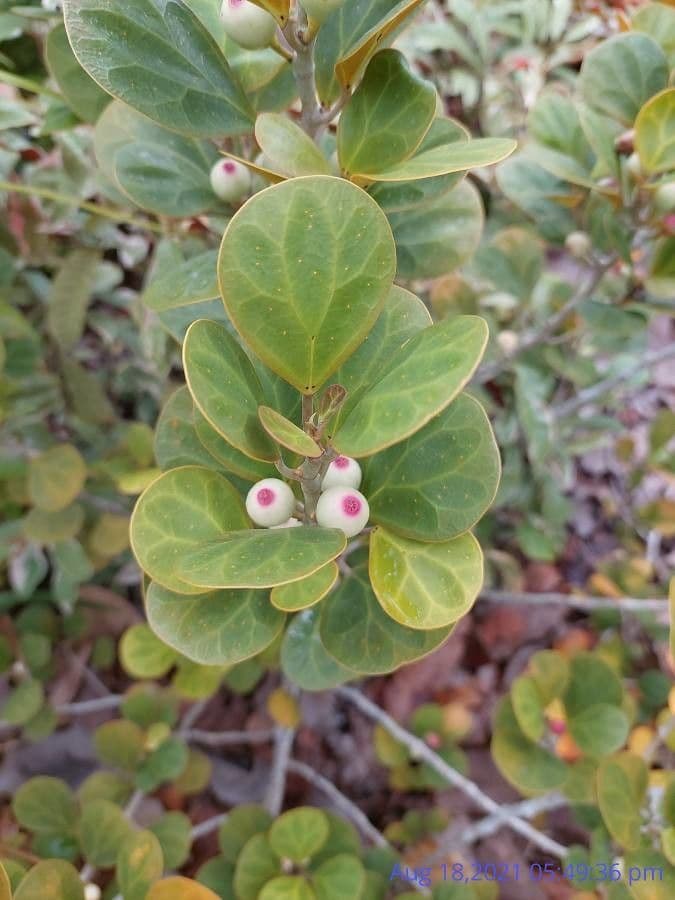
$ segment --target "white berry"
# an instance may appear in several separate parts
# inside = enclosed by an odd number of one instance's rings
[[[276,32],[276,21],[269,13],[247,0],[223,0],[220,15],[224,28],[229,37],[242,47],[251,50],[264,48],[270,45]]]
[[[225,159],[217,162],[213,167],[210,174],[211,187],[220,200],[230,203],[238,202],[251,192],[251,173],[243,164],[233,160]]]
[[[270,526],[274,529],[296,527],[303,525],[296,517],[291,517],[285,521],[278,525]]]
[[[362,531],[369,519],[369,506],[367,500],[357,489],[341,486],[337,486],[329,488],[321,494],[317,504],[316,513],[316,520],[321,527],[341,529],[347,537],[353,537]]]
[[[343,5],[344,0],[301,0],[301,4],[310,18],[319,23],[323,23],[330,13],[339,8]]]
[[[266,478],[256,483],[250,490],[246,499],[246,509],[251,519],[258,525],[266,527],[278,526],[286,522],[290,518],[295,506],[295,497],[290,487],[280,479],[272,478]]]
[[[331,487],[342,486],[357,489],[360,487],[362,476],[361,468],[358,462],[350,457],[341,455],[334,459],[330,464],[322,481],[321,488],[324,491]]]
[[[84,900],[100,900],[101,896],[101,890],[96,884],[92,883],[88,883],[84,888]]]

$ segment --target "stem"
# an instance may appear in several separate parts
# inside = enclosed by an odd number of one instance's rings
[[[32,93],[44,95],[63,102],[63,97],[58,93],[47,86],[21,76],[16,75],[5,70],[0,70],[0,83],[4,83]]]
[[[55,709],[56,713],[60,715],[84,715],[101,711],[118,708],[124,698],[119,695],[107,695],[95,699],[59,705]]]
[[[314,54],[315,40],[315,35],[310,35],[306,16],[301,7],[297,5],[295,16],[292,17],[283,33],[286,39],[294,52],[293,71],[301,104],[301,112],[300,125],[310,137],[314,138],[321,124],[321,111],[316,91]]]
[[[275,735],[274,731],[245,731],[211,732],[195,729],[183,731],[182,736],[186,741],[198,743],[214,748],[245,744],[259,744],[268,742],[274,739]]]
[[[500,604],[544,605],[548,604],[564,606],[581,610],[594,611],[592,610],[639,612],[665,612],[668,608],[668,599],[610,598],[571,595],[560,593],[523,593],[488,589],[481,592],[480,597],[484,600]]]
[[[289,761],[295,734],[295,729],[277,727],[275,731],[275,750],[270,779],[266,795],[265,806],[273,817],[278,816],[282,807]]]
[[[568,854],[568,848],[539,831],[529,823],[510,813],[486,794],[472,781],[450,766],[423,741],[406,730],[383,710],[354,688],[342,687],[336,690],[337,694],[354,705],[371,720],[379,724],[393,737],[407,748],[415,759],[425,762],[445,780],[471,798],[478,807],[499,819],[502,823],[523,836],[545,852],[563,860]]]
[[[222,824],[227,818],[228,814],[218,814],[196,825],[192,828],[190,836],[193,841],[201,838],[211,833],[215,830],[219,829]]]

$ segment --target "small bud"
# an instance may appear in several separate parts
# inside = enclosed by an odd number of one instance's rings
[[[329,15],[334,11],[340,8],[343,4],[345,0],[301,0],[301,5],[305,10],[309,18],[320,24],[324,22]]]
[[[242,47],[249,50],[262,49],[270,45],[275,35],[276,29],[276,21],[269,13],[247,0],[224,0],[221,7],[220,17],[224,28],[229,37]]]
[[[497,342],[504,353],[508,356],[512,355],[517,349],[519,341],[518,335],[514,331],[508,330],[504,330],[499,333],[497,337]]]
[[[327,489],[319,498],[316,510],[316,520],[321,527],[341,529],[347,537],[352,537],[361,532],[366,525],[369,517],[369,508],[366,498],[357,490],[340,486],[335,486]]]
[[[295,497],[290,487],[280,479],[272,478],[267,478],[256,483],[249,492],[246,499],[246,509],[253,522],[260,526],[269,527],[281,525],[289,520],[295,507]]]
[[[84,900],[100,900],[101,896],[101,890],[96,884],[92,883],[87,883],[84,888]]]
[[[653,207],[655,212],[665,215],[671,213],[675,213],[675,180],[661,185],[655,191],[653,197]]]
[[[249,171],[243,164],[234,160],[226,159],[217,162],[213,167],[210,174],[210,181],[212,189],[218,198],[225,202],[232,203],[238,202],[250,193],[251,187],[251,176]]]
[[[321,486],[322,492],[332,487],[340,486],[357,489],[361,486],[362,472],[359,463],[355,460],[349,457],[340,455],[331,462],[323,478]]]
[[[565,241],[565,246],[568,252],[575,258],[582,258],[588,255],[592,248],[592,243],[588,233],[581,231],[574,231],[569,234]]]
[[[637,153],[633,152],[626,158],[626,169],[630,175],[635,180],[640,180],[643,176],[643,172],[640,159]]]

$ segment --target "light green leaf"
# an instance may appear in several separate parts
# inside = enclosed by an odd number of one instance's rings
[[[258,408],[264,400],[262,387],[250,361],[238,343],[225,328],[217,323],[202,319],[192,324],[188,330],[183,347],[183,359],[187,384],[196,406],[212,427],[234,447],[254,459],[273,462],[280,455],[258,420]]]
[[[593,756],[602,756],[611,754],[623,747],[628,736],[630,725],[625,712],[619,707],[604,703],[599,703],[588,706],[575,715],[568,719],[568,729],[575,742],[583,752]]]
[[[327,817],[321,810],[308,807],[301,807],[289,811],[277,818],[270,828],[268,839],[272,850],[281,858],[286,858],[297,864],[304,863],[320,850],[327,839],[330,829]]]
[[[216,42],[201,22],[188,7],[176,0],[65,0],[63,5],[65,22],[72,48],[81,65],[102,88],[166,127],[189,134],[215,138],[248,132],[252,123],[251,109]]]
[[[545,238],[554,241],[563,241],[567,235],[577,227],[575,218],[568,206],[574,205],[577,192],[573,186],[545,170],[534,161],[519,153],[498,166],[496,173],[498,185],[509,200],[533,218],[541,235]]]
[[[325,649],[342,665],[362,675],[378,675],[387,673],[428,654],[439,647],[448,637],[452,630],[452,626],[427,631],[408,628],[398,623],[383,611],[372,590],[366,568],[361,566],[354,569],[352,575],[342,581],[338,588],[325,599],[321,606],[320,636]]]
[[[126,630],[120,642],[119,649],[119,658],[122,666],[128,674],[135,678],[142,679],[152,679],[164,677],[177,661],[176,653],[153,633],[149,626],[144,623],[137,623]]]
[[[313,882],[316,888],[317,896],[324,900],[344,900],[361,897],[365,882],[366,871],[358,857],[350,854],[337,854],[322,864],[313,874]]]
[[[597,772],[597,792],[598,804],[605,823],[611,835],[624,848],[630,850],[636,849],[641,841],[641,828],[642,822],[641,809],[647,787],[647,767],[640,757],[627,753],[621,753],[609,759],[603,760]]]
[[[313,607],[295,615],[285,633],[281,651],[281,668],[285,675],[301,689],[311,691],[329,690],[356,677],[357,673],[341,665],[326,651],[319,634],[319,607]]]
[[[47,316],[47,330],[62,351],[68,351],[80,340],[85,324],[88,307],[95,284],[100,260],[100,252],[91,248],[79,248],[72,251],[64,260],[51,286]]]
[[[101,799],[91,801],[83,805],[79,826],[79,833],[83,856],[90,865],[97,867],[109,867],[115,864],[120,847],[133,828],[120,807],[110,801]]]
[[[202,593],[201,589],[185,581],[176,574],[178,562],[192,549],[206,542],[216,540],[233,529],[246,529],[249,525],[242,500],[235,488],[222,476],[212,471],[196,466],[186,466],[168,471],[155,480],[139,498],[131,518],[130,533],[132,549],[140,565],[152,579],[171,590],[186,594]]]
[[[336,562],[331,562],[306,578],[284,585],[276,586],[271,590],[270,599],[273,606],[285,612],[295,612],[312,606],[317,603],[330,592],[337,580],[339,572]]]
[[[562,700],[569,716],[573,717],[595,704],[605,704],[620,707],[623,701],[623,691],[621,682],[615,671],[602,659],[597,655],[589,652],[576,653],[570,663],[570,678]]]
[[[219,468],[219,463],[207,448],[198,435],[193,416],[194,403],[187,387],[177,389],[169,398],[162,409],[156,425],[154,441],[155,456],[161,469],[166,470],[183,466],[196,465],[212,468]],[[210,431],[215,434],[208,424],[206,423]]]
[[[12,799],[12,810],[19,824],[37,834],[51,834],[64,836],[73,832],[79,815],[78,803],[72,791],[65,782],[53,777],[37,776],[29,780],[19,787]]]
[[[135,784],[137,788],[148,794],[156,790],[164,783],[172,781],[177,778],[186,768],[188,757],[188,747],[180,738],[169,737],[151,751],[138,768],[135,774]]]
[[[293,876],[283,875],[272,879],[265,885],[259,895],[259,900],[317,900],[317,896],[308,883],[305,877],[301,875]]]
[[[559,788],[565,780],[567,773],[567,768],[563,762],[547,750],[527,738],[519,728],[510,700],[506,697],[498,705],[493,725],[493,733],[491,745],[492,756],[499,771],[506,780],[526,795],[535,795]]]
[[[300,526],[294,528],[266,529],[234,531],[185,554],[178,564],[179,575],[189,583],[205,588],[262,588],[294,582],[312,574],[338,556],[344,549],[347,540],[341,530]]]
[[[293,121],[286,114],[264,113],[256,118],[255,137],[270,167],[290,177],[319,174],[330,174],[330,165],[312,139]]]
[[[44,689],[41,682],[33,679],[26,679],[14,688],[8,695],[0,708],[0,720],[11,725],[26,725],[40,710],[44,701]]]
[[[162,850],[165,869],[169,871],[179,869],[189,857],[192,840],[191,835],[191,820],[182,812],[170,812],[165,814],[151,825],[149,829],[158,839]],[[184,895],[180,894],[180,900],[183,900]]]
[[[419,332],[394,352],[372,386],[362,394],[333,439],[333,444],[340,453],[355,457],[368,456],[403,440],[420,429],[450,403],[469,380],[479,363],[488,340],[488,329],[484,320],[475,316],[459,316],[442,321]]]
[[[281,861],[272,849],[266,834],[255,834],[247,841],[238,857],[235,870],[234,883],[235,894],[238,900],[258,900],[260,892],[268,881],[281,874]]]
[[[218,836],[219,846],[224,857],[229,863],[236,863],[241,851],[250,838],[257,834],[262,834],[267,832],[273,821],[272,817],[264,807],[256,804],[245,804],[233,808],[227,815],[219,830]]]
[[[53,543],[73,538],[80,530],[84,521],[84,509],[78,504],[73,504],[57,511],[51,512],[35,507],[30,510],[23,521],[23,531],[29,539],[41,543]]]
[[[456,536],[474,525],[489,508],[495,497],[500,477],[500,461],[498,449],[486,414],[478,402],[466,394],[462,394],[439,416],[407,440],[367,459],[364,465],[364,492],[369,501],[371,520],[402,536],[423,541],[444,541]]]
[[[644,171],[651,174],[669,171],[675,169],[675,88],[670,88],[661,92],[649,100],[639,112],[635,124],[635,147]]]
[[[139,765],[145,754],[145,733],[136,723],[126,719],[119,719],[106,722],[97,729],[94,735],[94,745],[97,756],[104,763],[128,771],[132,771]],[[97,799],[107,799],[105,796]]]
[[[323,450],[307,433],[273,409],[267,406],[260,406],[258,410],[258,416],[263,427],[269,436],[278,444],[299,455],[314,458],[321,456]]]
[[[631,18],[631,29],[649,34],[663,49],[667,57],[670,68],[675,67],[675,9],[663,2],[649,2],[636,9]]]
[[[515,140],[504,138],[482,138],[466,141],[456,141],[446,145],[436,146],[398,164],[366,174],[356,173],[351,179],[356,183],[364,185],[374,182],[403,182],[434,177],[491,165],[500,162],[512,154],[518,145]]]
[[[481,549],[473,535],[468,532],[452,540],[441,543],[425,544],[395,535],[378,526],[371,534],[369,565],[369,573],[374,592],[384,611],[403,626],[425,630],[432,630],[452,624],[468,612],[475,600],[483,583],[483,561]]]
[[[542,244],[530,230],[512,226],[501,230],[477,252],[474,263],[481,276],[489,278],[496,290],[506,292],[523,301],[529,301],[543,270],[544,256]]]
[[[28,492],[33,503],[48,512],[56,512],[70,505],[83,488],[87,475],[87,466],[77,450],[70,444],[61,444],[31,458],[28,468]]]
[[[146,592],[146,611],[151,627],[169,645],[190,659],[204,665],[233,665],[259,653],[275,640],[283,627],[285,616],[270,605],[267,592],[250,590],[220,591],[188,596],[174,593],[153,582]]]
[[[14,900],[70,900],[84,900],[84,886],[76,869],[69,863],[63,860],[52,859],[42,861],[33,866],[20,883],[14,896]]]
[[[362,341],[377,318],[393,281],[395,262],[394,244],[384,215],[368,195],[342,179],[319,176],[291,180],[269,188],[253,196],[231,220],[224,237],[219,260],[219,279],[225,306],[237,330],[265,364],[305,394],[314,393]]]
[[[155,881],[162,877],[164,864],[161,847],[155,835],[148,830],[135,832],[127,837],[120,847],[116,864],[116,877],[125,900],[146,900],[148,891]]]
[[[640,109],[649,98],[666,87],[668,82],[668,64],[663,52],[654,39],[637,31],[624,34],[616,35],[600,43],[585,56],[579,78],[580,89],[584,100],[589,106],[631,127]]]
[[[142,299],[146,306],[156,311],[162,311],[219,298],[216,267],[217,263],[217,251],[208,250],[167,269],[163,269],[157,277],[152,280],[143,293]]]
[[[110,95],[101,89],[89,76],[80,65],[73,53],[69,43],[65,28],[62,24],[58,24],[49,32],[45,44],[46,61],[52,76],[57,83],[66,102],[79,118],[88,123],[95,123],[101,113],[110,102]]]
[[[198,439],[217,464],[227,471],[250,482],[255,482],[267,477],[278,477],[278,470],[273,465],[256,460],[238,450],[225,440],[209,423],[196,407],[193,413],[194,428]]]
[[[401,279],[431,278],[447,274],[470,258],[478,247],[483,227],[483,206],[477,189],[467,181],[463,181],[450,191],[419,205],[414,210],[390,213],[388,217],[394,236],[397,252],[397,274]]]
[[[546,730],[546,718],[544,714],[544,704],[536,682],[534,678],[523,675],[515,679],[511,688],[511,701],[518,724],[525,735],[531,741],[538,742],[543,737]]]
[[[411,71],[404,56],[397,50],[389,49],[377,53],[369,63],[361,83],[340,117],[337,135],[338,154],[341,168],[347,178],[357,173],[376,173],[395,165],[413,154],[423,139],[433,120],[436,107],[436,93],[432,83],[423,80]]]
[[[219,900],[218,895],[203,885],[182,876],[172,876],[155,883],[149,891],[145,900]]]

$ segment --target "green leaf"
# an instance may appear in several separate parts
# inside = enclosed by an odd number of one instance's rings
[[[73,538],[80,530],[84,522],[84,508],[78,504],[73,504],[57,511],[51,512],[35,507],[30,510],[23,521],[23,529],[26,536],[31,540],[41,543],[53,543]]]
[[[11,725],[26,725],[40,710],[44,701],[44,689],[41,682],[33,679],[28,679],[23,681],[9,693],[0,710],[0,720]]]
[[[526,738],[519,726],[509,699],[505,698],[498,705],[494,721],[491,751],[495,764],[504,778],[527,796],[560,788],[565,779],[567,770],[564,763],[547,750]]]
[[[395,262],[394,244],[384,215],[368,195],[342,179],[314,175],[277,184],[253,196],[233,218],[225,232],[219,260],[219,280],[226,308],[237,330],[265,364],[305,394],[314,393],[362,341],[377,318],[393,281]]]
[[[195,408],[193,414],[194,428],[198,439],[206,450],[213,457],[214,463],[220,465],[226,472],[230,472],[250,482],[254,482],[267,477],[278,477],[278,470],[271,464],[256,460],[238,450],[227,441],[211,426],[206,418]]]
[[[69,862],[53,859],[40,861],[34,866],[30,870],[21,881],[14,895],[14,900],[70,900],[84,900],[84,885],[80,878],[77,870]]]
[[[225,328],[217,323],[203,319],[193,323],[188,330],[183,347],[183,357],[186,380],[196,406],[212,427],[234,447],[254,459],[272,461],[278,458],[279,453],[258,420],[258,408],[264,400],[261,384],[249,359],[239,344]]]
[[[140,565],[152,579],[170,590],[186,594],[203,593],[199,588],[185,581],[176,574],[177,564],[190,550],[208,541],[214,541],[230,530],[249,527],[241,497],[233,486],[219,474],[197,466],[187,466],[168,471],[155,480],[139,498],[132,516],[130,530],[132,548]]]
[[[162,269],[159,275],[152,279],[142,295],[143,304],[156,311],[162,311],[220,298],[217,280],[217,251],[208,250],[167,269]]]
[[[645,34],[631,32],[614,36],[601,42],[585,56],[579,78],[580,91],[585,102],[594,109],[631,126],[640,109],[649,98],[666,87],[668,82],[668,64],[663,52],[655,40]]]
[[[548,704],[554,699],[562,695],[566,690],[570,674],[570,668],[567,660],[560,652],[549,650],[544,650],[536,653],[531,657],[528,666],[528,670],[535,682],[544,704]]]
[[[136,772],[135,781],[137,787],[145,793],[152,793],[164,783],[176,779],[185,769],[188,759],[188,748],[182,740],[170,737],[164,741],[146,757]]]
[[[65,22],[72,48],[81,65],[105,90],[166,127],[189,134],[215,138],[248,132],[252,122],[251,109],[215,40],[188,7],[176,0],[65,0],[63,5]]]
[[[413,210],[390,213],[388,217],[395,240],[397,253],[397,276],[404,279],[431,278],[447,274],[470,258],[478,247],[483,227],[483,206],[477,189],[469,182],[463,181],[450,191],[421,204]]]
[[[586,707],[577,714],[568,719],[568,729],[575,742],[583,752],[597,757],[611,754],[623,747],[627,739],[630,726],[626,714],[619,707],[603,703],[598,703]]]
[[[442,541],[450,539],[472,527],[488,509],[496,495],[500,474],[499,454],[487,416],[478,402],[468,395],[462,393],[444,412],[407,440],[367,459],[364,466],[364,492],[369,502],[371,520],[405,537],[422,541]]]
[[[640,110],[635,123],[635,147],[640,159],[641,166],[644,171],[651,174],[669,171],[675,169],[675,88],[669,88],[652,97]]]
[[[145,754],[145,739],[143,730],[134,722],[124,719],[119,719],[105,723],[97,728],[94,734],[94,746],[97,756],[102,762],[127,771],[132,771],[139,765]]]
[[[270,599],[273,606],[285,612],[293,612],[310,607],[317,603],[330,592],[337,580],[339,572],[336,562],[331,562],[306,578],[284,585],[276,586],[271,590]]]
[[[337,589],[326,598],[321,606],[320,635],[324,647],[341,665],[362,675],[379,675],[394,671],[401,666],[423,657],[439,647],[448,638],[453,626],[425,631],[408,628],[398,623],[383,611],[372,590],[366,568],[361,566],[353,569],[352,574],[341,582]]]
[[[569,716],[573,717],[595,704],[605,704],[620,707],[623,701],[623,691],[621,682],[615,671],[597,655],[589,652],[581,652],[573,657],[570,664],[570,679],[562,700]]]
[[[645,848],[626,855],[622,867],[630,883],[629,891],[633,900],[670,900],[675,894],[675,868],[666,857],[650,848]]]
[[[497,291],[504,291],[523,301],[529,301],[543,270],[544,256],[542,244],[532,232],[518,227],[508,227],[500,231],[477,252],[474,264],[481,275],[489,279]]]
[[[151,831],[143,830],[129,835],[123,842],[120,847],[116,863],[116,875],[118,883],[125,900],[146,900],[148,891],[154,882],[161,878],[164,864],[161,847],[155,835]]]
[[[110,867],[114,865],[120,848],[132,829],[131,824],[117,804],[102,799],[89,802],[83,805],[79,828],[80,842],[85,860],[91,865],[97,867]]]
[[[358,857],[361,853],[361,843],[359,835],[354,826],[347,821],[333,813],[324,809],[323,811],[329,822],[329,834],[320,851],[312,855],[311,866],[312,871],[316,871],[323,863],[339,854],[347,854]]]
[[[47,329],[62,351],[69,351],[80,339],[85,325],[87,310],[95,285],[100,259],[99,251],[91,248],[79,248],[72,251],[65,259],[52,284],[47,315]]]
[[[165,869],[169,871],[179,869],[189,857],[192,839],[191,834],[192,822],[183,812],[168,812],[150,826],[149,830],[156,836],[159,841],[164,859]],[[181,900],[184,895],[180,895]]]
[[[203,885],[182,876],[173,876],[154,883],[144,900],[219,900],[218,895]]]
[[[300,526],[292,528],[250,530],[230,533],[218,540],[194,549],[184,555],[178,566],[180,576],[189,583],[205,588],[254,588],[271,587],[299,580],[312,574],[338,556],[347,544],[342,530]]]
[[[359,184],[368,184],[372,182],[402,182],[435,177],[482,167],[501,162],[515,151],[517,144],[514,140],[506,138],[481,138],[467,141],[455,141],[449,144],[434,147],[395,165],[365,174],[355,174],[351,179]]]
[[[281,858],[288,859],[295,863],[300,864],[308,860],[321,849],[327,838],[330,830],[328,819],[321,810],[308,807],[301,807],[289,811],[277,818],[270,828],[268,839],[272,850]]]
[[[511,701],[518,724],[523,732],[530,741],[539,742],[544,735],[546,730],[546,718],[544,714],[544,704],[535,679],[524,675],[515,679],[511,688]]]
[[[79,815],[78,803],[71,789],[62,781],[56,778],[45,776],[39,776],[30,779],[18,788],[12,799],[12,811],[19,824],[37,834],[48,834],[65,835],[73,832]]]
[[[552,174],[523,154],[518,154],[499,165],[496,171],[498,185],[509,200],[533,218],[541,235],[549,240],[562,242],[568,234],[576,228],[576,220],[568,207],[575,202],[575,190],[573,186]]]
[[[602,761],[597,773],[597,792],[598,804],[605,823],[612,837],[624,848],[630,850],[636,849],[641,841],[641,808],[647,788],[647,767],[642,759],[629,753],[621,753],[612,758]]]
[[[121,664],[127,673],[134,678],[143,679],[161,678],[175,665],[177,658],[175,652],[155,635],[148,625],[143,622],[132,626],[126,630],[120,642],[119,649],[119,656]]]
[[[266,833],[273,821],[272,817],[264,807],[256,804],[244,804],[231,810],[221,826],[218,835],[219,847],[225,859],[232,864],[236,863],[240,853],[244,846],[253,835]]]
[[[666,54],[670,68],[675,67],[675,10],[671,7],[662,2],[648,2],[635,10],[631,18],[631,29],[649,34],[662,48]]]
[[[234,878],[234,865],[226,861],[220,855],[211,858],[198,869],[196,876],[198,881],[215,892],[223,900],[236,900],[233,884]]]
[[[317,896],[308,883],[304,876],[300,875],[294,876],[283,875],[275,878],[266,883],[259,895],[259,900],[317,900]]]
[[[281,862],[270,846],[267,836],[263,834],[256,834],[247,841],[238,857],[235,870],[234,883],[235,894],[238,900],[258,900],[260,892],[267,882],[281,873]]]
[[[255,655],[267,647],[279,635],[286,617],[270,605],[267,592],[250,590],[220,591],[188,596],[174,593],[153,582],[146,592],[146,611],[151,627],[165,642],[190,659],[204,665],[232,665]]]
[[[186,466],[196,465],[212,468],[218,467],[218,462],[206,447],[198,435],[193,417],[194,403],[187,387],[182,387],[175,391],[165,403],[156,425],[154,441],[154,453],[160,468],[164,470]]]
[[[369,456],[407,438],[440,413],[454,399],[471,377],[479,363],[488,340],[488,329],[484,320],[475,316],[461,316],[447,319],[416,334],[394,352],[374,383],[362,394],[333,439],[333,444],[340,453],[355,457]]]
[[[647,285],[649,292],[657,298],[671,299],[675,290],[675,237],[666,237],[656,242],[651,260]]]
[[[436,107],[436,93],[432,84],[422,79],[411,71],[404,56],[397,50],[389,49],[377,53],[369,63],[361,83],[340,117],[337,135],[338,154],[341,168],[346,177],[354,175],[381,171],[411,156],[423,139],[433,120]]]
[[[317,896],[324,900],[346,900],[360,897],[365,883],[365,869],[357,856],[349,854],[339,854],[324,862],[313,874],[313,882],[316,888]]]
[[[331,170],[328,162],[314,142],[300,127],[285,114],[263,113],[255,121],[255,137],[264,155],[266,163],[273,169],[290,177],[320,174],[329,175]]]
[[[415,295],[395,285],[389,293],[379,318],[359,348],[347,359],[333,377],[334,383],[342,385],[347,392],[347,399],[331,424],[330,435],[334,434],[362,396],[376,380],[393,355],[413,335],[433,323],[426,307]]]
[[[299,455],[314,458],[321,456],[323,450],[307,433],[273,409],[267,406],[260,406],[258,410],[258,416],[263,427],[269,436],[278,444]]]
[[[285,675],[301,689],[311,691],[319,691],[331,689],[350,680],[356,676],[356,672],[348,669],[340,664],[326,651],[319,634],[319,608],[313,607],[295,615],[285,633],[281,649],[281,668]]]
[[[483,561],[481,549],[473,535],[468,532],[450,541],[440,543],[424,544],[391,533],[378,526],[371,534],[369,572],[374,592],[385,613],[404,626],[425,630],[437,629],[452,624],[468,612],[475,600],[483,583]]]
[[[64,25],[60,24],[51,29],[45,43],[46,61],[52,76],[57,83],[66,102],[79,118],[88,123],[95,123],[99,116],[111,100],[110,96],[99,87],[85,72],[72,52]]]
[[[63,444],[53,447],[30,460],[28,472],[28,490],[31,501],[36,506],[48,512],[55,512],[63,509],[70,504],[80,492],[86,480],[87,470],[84,460],[75,447],[69,444]]]

